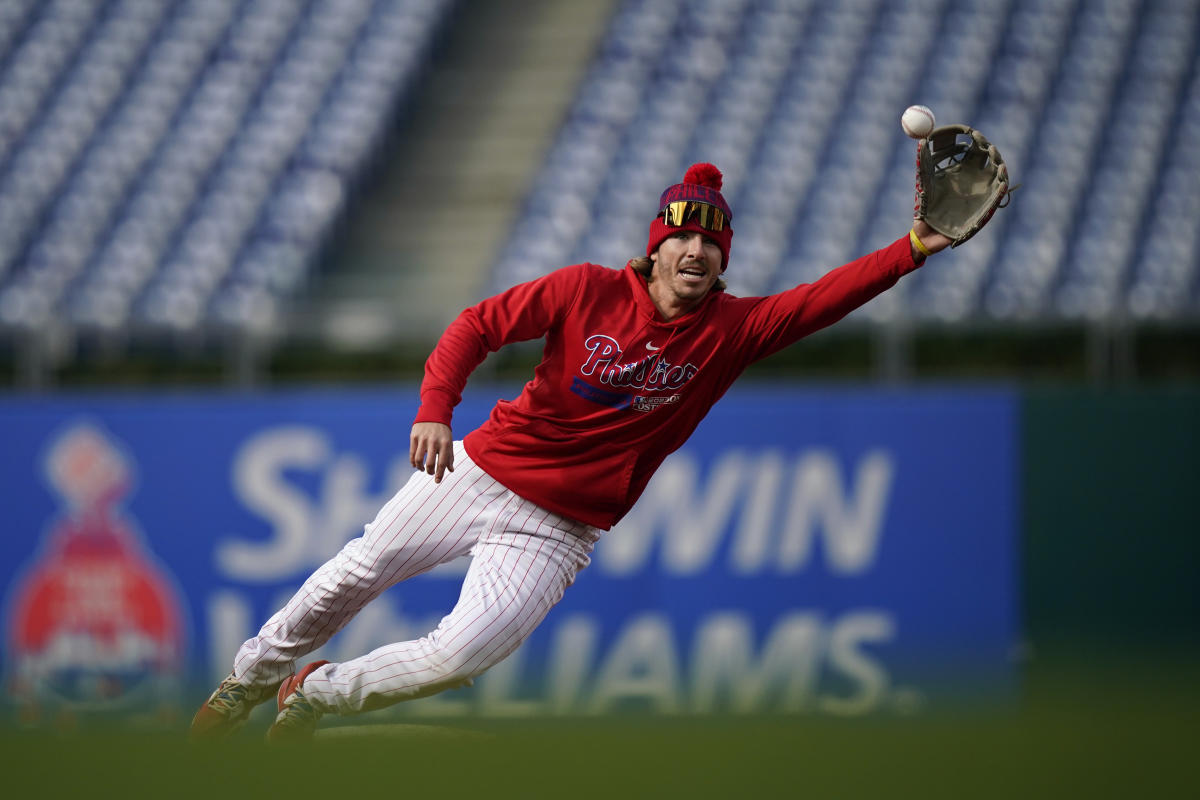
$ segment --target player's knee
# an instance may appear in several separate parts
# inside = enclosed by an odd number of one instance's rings
[[[431,667],[438,676],[438,683],[448,688],[469,685],[471,681],[507,655],[507,651],[497,650],[493,648],[471,647],[452,648],[439,646],[432,655]]]
[[[431,659],[431,669],[438,677],[438,683],[450,687],[461,685],[470,680],[487,668],[481,667],[474,651],[448,651],[444,649],[438,649]]]

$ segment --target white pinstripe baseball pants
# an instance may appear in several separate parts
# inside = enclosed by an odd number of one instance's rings
[[[455,443],[455,472],[447,472],[439,485],[424,472],[417,472],[364,530],[304,583],[291,600],[239,649],[234,665],[234,677],[247,685],[270,685],[295,671],[298,659],[324,644],[360,610],[390,586],[467,553],[474,555],[455,606],[433,631],[421,639],[385,645],[358,659],[324,666],[306,677],[305,696],[323,713],[354,714],[463,685],[516,650],[543,619],[588,561],[600,530],[555,514],[511,492],[473,463],[459,441]]]

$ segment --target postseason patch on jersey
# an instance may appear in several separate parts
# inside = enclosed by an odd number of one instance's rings
[[[634,397],[631,406],[635,411],[648,412],[665,405],[677,403],[681,400],[681,394],[674,394],[669,396],[659,397],[638,395]]]

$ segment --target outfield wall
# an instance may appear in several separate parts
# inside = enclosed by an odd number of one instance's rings
[[[1024,615],[1029,641],[1042,650],[1080,643],[1121,649],[1200,650],[1200,389],[1193,386],[1160,389],[1099,391],[1075,388],[1042,388],[1022,393],[1022,458]]]
[[[405,705],[398,714],[591,714],[627,709],[669,713],[719,711],[847,715],[920,712],[970,697],[1004,702],[1014,696],[1024,643],[1090,624],[1118,626],[1141,616],[1119,600],[1080,601],[1090,582],[1154,580],[1155,591],[1132,605],[1169,612],[1159,620],[1174,633],[1194,618],[1194,593],[1161,584],[1186,584],[1186,557],[1109,564],[1100,546],[1123,545],[1143,497],[1157,498],[1138,542],[1183,541],[1178,526],[1195,525],[1195,511],[1172,501],[1175,489],[1195,485],[1195,395],[1116,397],[1083,392],[1020,393],[1006,388],[837,389],[742,386],[720,403],[687,446],[668,459],[633,512],[599,543],[591,565],[522,650],[467,689]],[[0,541],[6,700],[11,711],[30,720],[61,708],[98,711],[184,708],[227,670],[233,652],[315,567],[355,534],[408,475],[407,440],[416,389],[290,391],[253,395],[215,393],[67,395],[0,399],[4,499],[10,533]],[[316,655],[341,661],[430,629],[456,598],[464,563],[453,563],[390,590]],[[496,398],[516,390],[486,387],[469,392],[455,419],[458,432],[480,422]],[[1119,612],[1099,623],[1095,609]],[[1127,544],[1121,555],[1147,555]]]

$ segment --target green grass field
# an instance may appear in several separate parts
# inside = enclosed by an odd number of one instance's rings
[[[111,730],[64,734],[8,730],[3,735],[6,796],[87,797],[441,797],[625,797],[752,798],[775,797],[854,798],[1096,798],[1146,798],[1195,796],[1198,784],[1191,767],[1200,731],[1200,673],[1195,659],[1152,660],[1145,658],[1116,665],[1083,660],[1029,671],[1019,708],[919,716],[839,720],[809,717],[619,717],[530,720],[428,720],[379,728],[392,735],[329,735],[301,747],[270,748],[261,743],[258,726],[219,746],[189,746],[180,729],[150,734]]]

